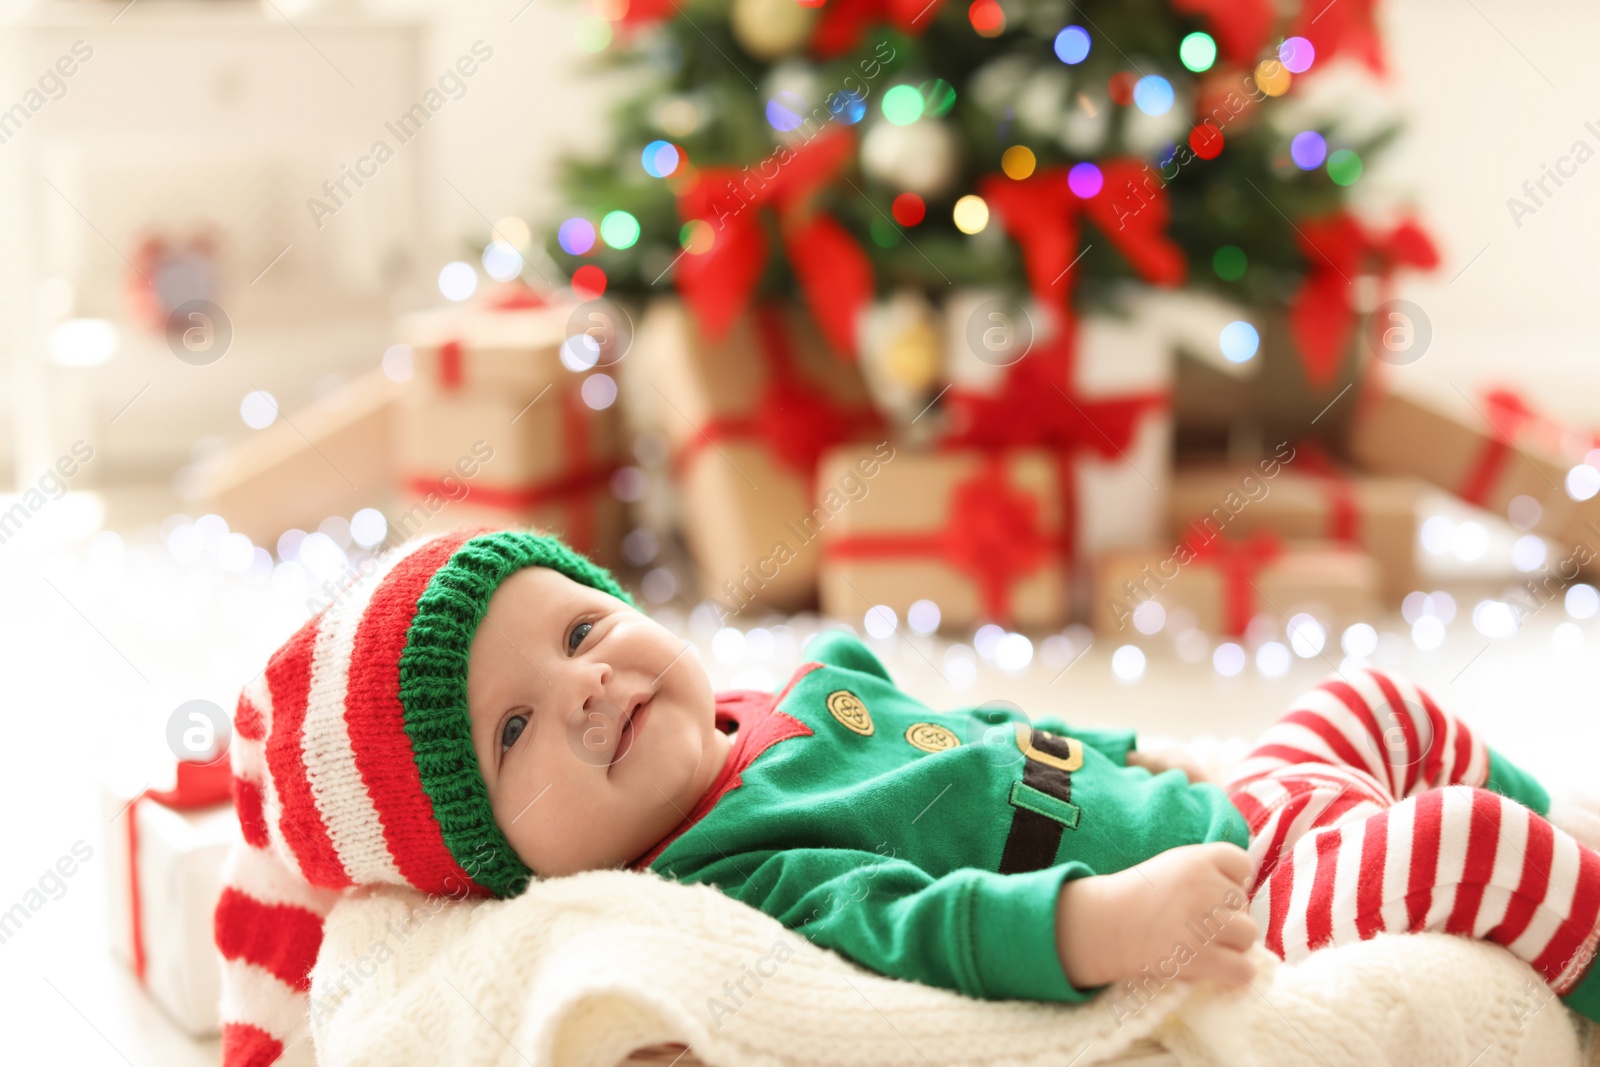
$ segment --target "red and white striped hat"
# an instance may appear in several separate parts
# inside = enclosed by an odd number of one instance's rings
[[[525,566],[546,566],[633,604],[610,574],[547,533],[469,530],[421,538],[390,551],[377,570],[293,634],[242,692],[235,716],[231,761],[234,800],[243,835],[227,863],[213,927],[224,963],[222,1018],[224,1067],[265,1067],[292,1051],[309,1059],[309,976],[322,940],[323,918],[347,887],[375,884],[407,886],[435,895],[497,897],[516,895],[533,877],[497,827],[471,741],[466,688],[470,643],[494,592],[508,575]]]

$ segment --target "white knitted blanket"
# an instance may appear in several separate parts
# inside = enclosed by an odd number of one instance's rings
[[[398,889],[358,890],[330,913],[312,984],[312,1029],[318,1062],[326,1067],[423,1064],[611,1067],[639,1048],[670,1042],[691,1047],[677,1067],[697,1061],[715,1067],[914,1067],[1126,1063],[1158,1044],[1169,1062],[1184,1065],[1468,1066],[1600,1067],[1599,1031],[1554,998],[1532,969],[1499,946],[1444,934],[1393,935],[1319,952],[1290,966],[1257,945],[1253,986],[1238,991],[1170,982],[1141,1000],[1114,987],[1086,1005],[984,1000],[871,973],[708,886],[688,886],[645,872],[606,870],[536,883],[518,899],[458,903]]]

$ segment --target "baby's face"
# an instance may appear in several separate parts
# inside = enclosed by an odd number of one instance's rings
[[[515,571],[496,591],[471,644],[467,687],[474,748],[498,825],[521,860],[539,876],[554,877],[597,868],[621,866],[648,851],[685,817],[721,768],[730,745],[713,721],[715,706],[710,680],[696,655],[669,631],[628,604],[546,567],[534,566]]]

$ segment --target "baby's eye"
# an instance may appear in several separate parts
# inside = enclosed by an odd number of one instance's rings
[[[587,635],[593,628],[593,624],[588,622],[580,622],[574,627],[569,636],[569,652],[575,651]]]
[[[508,719],[502,727],[501,742],[502,752],[510,748],[516,741],[525,728],[528,720],[526,715],[515,715]]]

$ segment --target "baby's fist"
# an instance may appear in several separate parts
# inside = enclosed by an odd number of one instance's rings
[[[1123,871],[1066,882],[1057,906],[1058,946],[1064,973],[1074,985],[1084,989],[1134,976],[1147,966],[1160,977],[1191,981],[1210,979],[1232,986],[1250,981],[1255,966],[1245,953],[1258,936],[1257,925],[1249,913],[1246,891],[1252,869],[1246,851],[1227,841],[1179,846]]]

